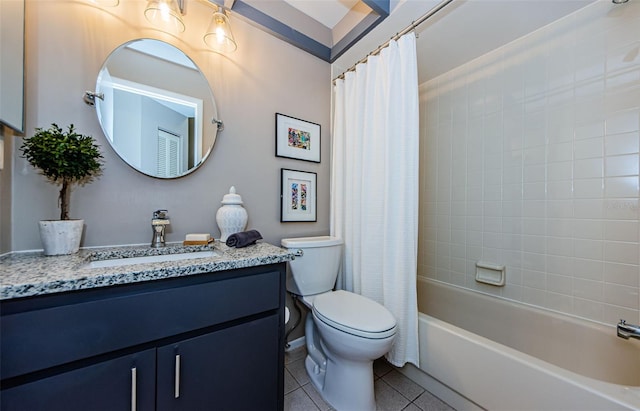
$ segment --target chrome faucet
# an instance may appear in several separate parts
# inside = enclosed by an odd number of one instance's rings
[[[165,246],[165,234],[166,226],[170,224],[170,221],[167,214],[169,212],[166,210],[157,210],[153,212],[152,222],[151,223],[153,231],[153,239],[152,237],[151,247],[157,248]]]
[[[625,320],[621,319],[617,326],[617,336],[622,338],[627,339],[631,338],[640,339],[640,326],[636,325],[627,324]]]

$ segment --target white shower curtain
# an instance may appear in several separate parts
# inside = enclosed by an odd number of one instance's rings
[[[366,63],[358,64],[354,72],[346,72],[344,80],[337,80],[334,89],[334,116],[331,200],[331,233],[344,239],[345,243],[341,278],[338,286],[378,301],[390,310],[397,320],[397,332],[393,347],[387,358],[394,365],[401,366],[408,362],[418,365],[417,299],[416,291],[418,213],[418,88],[415,34],[412,32],[391,43],[377,55],[369,57]]]

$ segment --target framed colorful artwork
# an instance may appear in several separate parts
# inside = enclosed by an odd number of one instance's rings
[[[281,114],[276,112],[276,157],[284,157],[320,163],[321,141],[321,129],[320,125]]]
[[[287,169],[282,168],[281,171],[281,222],[313,222],[317,221],[316,210],[317,201],[316,186],[317,174],[312,172],[306,172]]]

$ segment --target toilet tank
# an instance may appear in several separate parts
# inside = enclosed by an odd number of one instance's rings
[[[287,264],[287,290],[298,295],[305,296],[317,294],[329,291],[334,288],[336,280],[340,267],[343,242],[341,238],[328,236],[319,237],[305,237],[281,239],[281,245],[290,251],[303,254]]]

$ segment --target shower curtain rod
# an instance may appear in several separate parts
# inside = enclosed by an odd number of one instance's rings
[[[338,79],[344,79],[345,73],[356,70],[355,69],[358,64],[366,62],[369,57],[379,54],[381,50],[388,46],[392,40],[396,40],[405,34],[413,30],[453,1],[454,0],[444,0],[412,23],[404,29],[393,36],[387,41],[371,52],[367,54],[364,58],[358,61],[333,80],[334,81]]]

